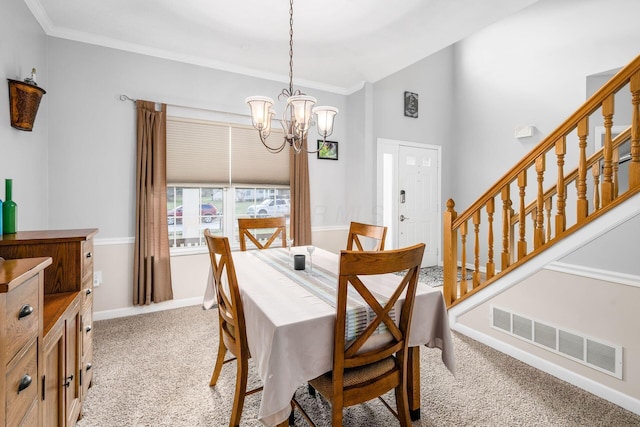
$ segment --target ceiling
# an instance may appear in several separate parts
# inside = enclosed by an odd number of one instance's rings
[[[24,0],[47,35],[144,54],[285,82],[289,82],[289,2],[285,0],[30,0]],[[364,82],[376,82],[537,1],[531,0],[298,0],[294,5],[294,84],[346,94],[359,89]]]

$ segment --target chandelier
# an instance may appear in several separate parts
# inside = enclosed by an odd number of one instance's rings
[[[304,94],[297,90],[293,91],[293,0],[290,0],[289,62],[289,88],[284,90],[277,96],[280,101],[287,100],[281,123],[284,133],[284,138],[280,145],[273,147],[267,144],[266,140],[271,131],[272,119],[276,114],[272,109],[274,103],[273,99],[265,96],[253,96],[246,98],[245,102],[250,106],[252,123],[253,127],[258,131],[262,144],[272,153],[281,152],[288,143],[294,149],[296,154],[302,151],[315,154],[318,150],[310,151],[304,147],[304,141],[310,126],[316,125],[318,132],[326,143],[326,138],[332,134],[334,118],[338,112],[338,108],[327,106],[314,106],[317,102],[316,98]],[[316,115],[315,124],[312,119],[312,115]]]

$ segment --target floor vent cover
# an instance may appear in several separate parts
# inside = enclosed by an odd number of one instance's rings
[[[622,346],[610,344],[586,335],[562,329],[509,311],[499,307],[491,306],[491,323],[492,327],[555,353],[566,357],[590,367],[618,378],[622,380]]]

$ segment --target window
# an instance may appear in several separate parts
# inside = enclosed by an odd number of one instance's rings
[[[239,246],[237,221],[238,217],[283,216],[289,218],[290,210],[289,169],[289,150],[276,154],[269,153],[262,145],[255,130],[249,126],[167,116],[167,224],[169,232],[169,244],[173,252],[186,248],[196,248],[207,247],[203,234],[205,229],[209,229],[216,235],[228,236],[232,247]],[[282,138],[282,132],[273,131],[271,138]]]

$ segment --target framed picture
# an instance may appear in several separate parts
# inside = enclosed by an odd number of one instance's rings
[[[317,140],[317,158],[319,159],[338,160],[338,142],[333,141],[329,141]]]
[[[414,118],[418,118],[418,94],[406,91],[404,93],[404,115],[408,117]]]

